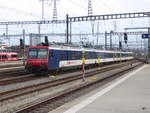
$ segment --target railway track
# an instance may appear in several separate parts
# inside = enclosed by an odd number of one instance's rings
[[[29,74],[24,73],[22,74],[26,74],[27,75],[23,75],[23,77],[21,74],[23,73],[19,73],[16,74],[20,74],[22,76],[19,76],[12,77],[12,76],[8,78],[4,79],[0,79],[0,85],[8,85],[16,83],[28,81],[42,78],[44,77],[36,77],[35,75]]]
[[[34,80],[43,78],[49,76],[45,74],[41,74],[41,76],[37,76],[32,74],[30,74],[23,69],[21,68],[18,69],[14,70],[10,70],[2,72],[0,72],[0,85],[7,85],[14,84],[22,82]]]
[[[11,90],[2,92],[0,92],[0,101],[4,101],[3,100],[1,97],[4,95],[7,96],[5,95],[9,95],[13,93],[18,92],[19,94],[12,96],[15,97],[20,96],[25,94],[30,93],[41,90],[42,89],[44,89],[58,85],[66,83],[70,81],[70,82],[74,80],[77,80],[82,78],[82,74],[77,74],[72,76],[66,77],[65,77],[58,79],[54,80],[41,83],[35,84],[29,86],[23,87],[16,89]],[[120,67],[123,65],[128,65],[131,63],[122,63],[124,64],[119,64],[112,66],[114,67],[110,66],[108,66],[98,69],[100,70],[95,70],[91,72],[86,72],[85,75],[86,73],[86,77],[91,77],[89,76],[104,72]],[[30,76],[32,77],[25,76],[24,78],[23,76],[21,80],[20,78],[22,77],[18,77],[16,80],[14,77],[15,81],[17,80],[21,81],[25,81],[25,79],[33,80],[43,78],[43,76],[37,77],[33,76],[35,77]],[[5,83],[6,82],[11,82],[15,83],[14,82],[11,78],[10,80],[6,81],[8,80],[4,81],[4,85]],[[26,90],[31,90],[27,92],[25,93],[24,91]],[[1,84],[3,84],[3,80],[2,83],[0,83]],[[33,90],[34,89],[36,90]]]
[[[18,67],[4,68],[0,68],[0,78],[7,76],[6,77],[9,75],[13,76],[14,75],[19,75],[21,72],[22,74],[25,73],[24,68],[24,66],[18,66]]]
[[[62,100],[62,99],[67,97],[67,98],[79,92],[88,88],[88,87],[92,87],[93,85],[97,84],[102,81],[105,80],[109,79],[110,78],[115,76],[113,75],[117,75],[121,76],[124,73],[130,71],[130,70],[142,65],[141,63],[137,63],[134,65],[130,66],[126,66],[124,69],[120,67],[120,69],[119,69],[115,72],[110,73],[109,76],[95,80],[94,82],[88,82],[84,84],[74,87],[71,88],[62,92],[52,95],[41,100],[40,101],[31,103],[27,105],[27,106],[16,111],[13,113],[29,113],[33,112],[31,113],[37,112],[37,111],[41,113],[45,113],[49,111],[49,109],[45,111],[45,109],[43,112],[43,107],[46,108],[44,107],[51,104],[55,104],[53,102],[57,103],[56,102],[61,100]],[[86,77],[91,75],[101,73],[98,71],[96,72],[92,72],[87,74]],[[66,79],[64,82],[55,84],[56,83],[51,84],[51,86],[54,86],[59,84],[59,85],[65,82],[68,82],[67,81]],[[57,106],[60,106],[60,104],[61,102],[61,106],[63,103],[61,101],[60,103],[59,102]],[[49,108],[48,106],[46,109]],[[70,81],[69,78],[68,81]],[[71,80],[73,80],[72,78]]]
[[[15,61],[3,62],[1,60],[0,64],[0,68],[4,68],[13,67],[23,66],[23,62],[21,61]]]
[[[75,75],[67,77],[63,77],[63,78],[50,81],[42,83],[32,85],[24,87],[23,87],[16,89],[6,91],[2,92],[0,92],[0,99],[1,103],[3,101],[7,101],[7,100],[15,98],[21,96],[29,94],[35,92],[43,90],[49,88],[54,87],[70,82],[77,80],[82,79],[82,74],[79,74]],[[131,61],[130,63],[126,63],[114,65],[113,67],[111,66],[104,67],[99,69],[100,70],[96,70],[91,72],[87,72],[85,77],[92,77],[90,76],[105,72],[115,69],[119,67],[119,68],[123,66],[127,66],[131,64]]]
[[[23,68],[18,68],[16,69],[15,67],[15,70],[11,70],[13,69],[7,71],[1,72],[0,73],[0,85],[9,85],[10,84],[23,82],[28,81],[39,79],[46,77],[48,77],[48,75],[46,74],[40,74],[40,76],[38,76],[38,77],[31,74],[29,74],[26,72],[25,71]],[[68,72],[61,72],[58,74],[64,74],[68,73]],[[69,71],[69,73],[74,72],[78,70],[72,70],[70,71]],[[130,62],[132,63],[137,62],[133,60],[133,61]],[[13,76],[15,77],[12,77]]]
[[[13,71],[13,69],[9,70],[9,67],[7,71],[7,69],[3,70],[0,70],[0,85],[6,85],[10,83],[13,83],[13,81],[16,77],[16,79],[20,77],[18,76],[24,76],[30,73],[26,72],[23,68],[14,69]],[[7,83],[8,82],[5,81],[12,81]]]

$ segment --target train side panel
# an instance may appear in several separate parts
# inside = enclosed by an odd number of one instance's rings
[[[48,64],[48,68],[49,70],[53,70],[58,68],[59,60],[58,55],[59,57],[59,51],[57,50],[51,50],[53,49],[49,50]]]
[[[14,52],[0,52],[0,61],[17,61],[18,59],[18,54]]]
[[[60,63],[63,61],[67,61],[68,59],[67,55],[68,53],[69,52],[62,50],[58,50],[53,49],[49,50],[49,55],[48,68],[50,70],[54,70],[60,68]]]
[[[65,53],[60,55],[60,59],[59,66],[60,68],[67,67],[76,66],[80,66],[82,63],[81,58],[82,60],[82,52],[80,51],[65,51]]]

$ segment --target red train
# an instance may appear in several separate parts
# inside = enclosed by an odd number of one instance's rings
[[[25,67],[29,72],[34,73],[38,73],[41,71],[47,71],[54,72],[61,69],[61,70],[65,70],[67,68],[72,68],[81,67],[82,65],[83,59],[85,59],[85,65],[94,65],[99,63],[103,63],[121,61],[125,61],[130,60],[134,58],[132,52],[114,51],[109,51],[92,49],[84,48],[77,48],[65,46],[54,47],[42,46],[32,46],[34,47],[29,47],[27,54],[26,66]]]
[[[0,61],[15,61],[19,60],[18,55],[18,53],[14,52],[0,52]]]

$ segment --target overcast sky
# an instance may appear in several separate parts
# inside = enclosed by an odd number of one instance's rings
[[[39,0],[0,0],[0,13],[1,15],[0,20],[4,20],[2,21],[9,20],[39,20],[41,17],[41,2],[40,4]],[[150,11],[150,6],[149,8],[150,2],[150,0],[90,0],[92,1],[93,11],[94,14],[103,14],[118,13],[131,12],[135,12]],[[88,0],[58,0],[57,4],[58,12],[58,19],[65,19],[65,16],[67,12],[70,16],[76,16],[87,15],[87,8]],[[45,4],[45,18],[48,19],[52,19],[53,11],[53,2],[50,2],[53,0],[49,0],[49,2],[45,2],[48,4]]]
[[[0,12],[1,16],[0,17],[0,21],[14,21],[33,20],[41,20],[41,9],[42,3],[38,0],[0,0]],[[136,12],[149,12],[150,10],[150,0],[91,0],[92,2],[93,13],[96,15],[101,14],[109,14],[122,13],[131,12],[129,13]],[[66,19],[66,15],[68,12],[69,16],[80,16],[84,15],[84,16],[88,14],[88,8],[87,10],[88,4],[88,0],[58,0],[57,5],[58,20],[59,19]],[[146,26],[148,25],[148,21],[143,19],[129,20],[131,19],[127,20],[117,20],[117,26],[119,30],[124,30],[125,27],[129,27]],[[77,23],[78,24],[73,24],[73,27],[72,32],[83,33],[87,33],[91,32],[91,22],[88,27],[86,23],[82,23],[82,28],[80,22],[79,24]],[[114,20],[109,20],[111,21],[105,20],[107,21],[100,21],[100,32],[105,32],[106,29],[109,33],[112,29],[113,31],[114,24]],[[53,0],[49,0],[49,2],[45,2],[45,19],[50,20],[52,20],[53,12]],[[13,28],[13,26],[9,26],[9,34],[15,34],[22,33],[22,27],[18,27]],[[38,33],[37,25],[27,26],[25,26],[26,32],[27,33]],[[41,32],[48,32],[46,33],[53,31],[53,30],[52,26],[45,26],[43,24]],[[55,32],[65,32],[65,26],[58,27],[60,26],[58,24]],[[3,34],[5,31],[5,26],[0,26],[1,32],[0,30],[0,34]],[[95,32],[98,31],[96,30],[97,26],[97,25],[95,25]],[[62,31],[60,31],[60,28],[62,28]],[[84,29],[86,28],[90,28],[88,29]],[[58,30],[59,27],[59,31]]]

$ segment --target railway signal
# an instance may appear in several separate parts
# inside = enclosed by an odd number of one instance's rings
[[[49,46],[48,36],[43,37],[45,38],[45,45],[48,46]]]
[[[146,39],[150,38],[150,34],[142,34],[142,39]]]
[[[121,51],[122,47],[122,42],[120,40],[119,44],[119,48]]]
[[[20,39],[20,47],[23,48],[24,46],[24,44],[23,39]]]
[[[124,40],[126,44],[128,39],[127,33],[124,33]]]

